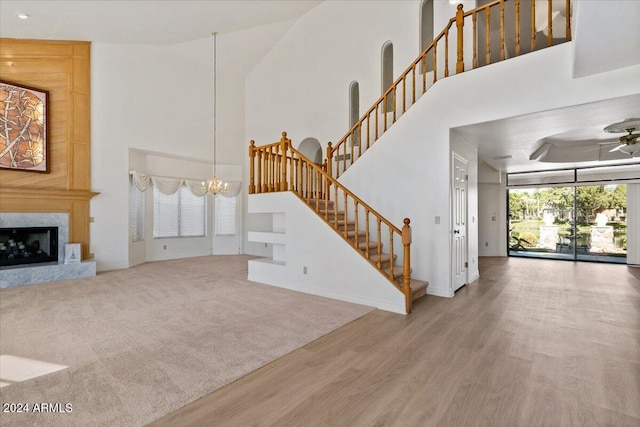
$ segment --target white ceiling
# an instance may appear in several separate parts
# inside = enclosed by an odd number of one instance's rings
[[[453,130],[461,135],[466,142],[478,149],[479,156],[497,170],[507,172],[556,169],[570,167],[640,162],[640,157],[632,158],[628,155],[620,152],[608,153],[615,145],[600,145],[599,143],[614,142],[619,134],[604,133],[603,128],[608,125],[628,118],[640,117],[640,94],[602,101],[493,121],[459,127]],[[529,160],[530,155],[547,142],[551,152],[539,159],[544,161]],[[502,158],[508,156],[512,158]]]
[[[0,37],[13,38],[69,40],[82,40],[109,43],[167,45],[210,37],[212,32],[224,33],[242,30],[257,26],[290,20],[300,17],[321,2],[317,0],[268,0],[138,1],[88,1],[17,1],[1,0],[0,5]],[[16,13],[25,13],[31,16],[25,20],[17,18]]]
[[[210,37],[212,32],[226,33],[298,18],[322,2],[317,0],[262,0],[156,1],[142,0],[118,1],[114,0],[36,1],[1,0],[0,5],[0,37],[69,40],[86,40],[94,42],[132,44],[167,45]],[[467,142],[477,147],[479,156],[496,169],[509,172],[560,168],[594,164],[613,164],[639,161],[621,153],[608,154],[611,147],[602,147],[597,143],[613,137],[601,131],[606,125],[632,117],[640,117],[640,94],[595,103],[461,127],[454,130],[462,135]],[[539,160],[561,160],[565,163],[535,161],[529,160],[530,155],[546,143],[549,148]],[[22,20],[17,18],[16,13],[28,13],[30,19]]]

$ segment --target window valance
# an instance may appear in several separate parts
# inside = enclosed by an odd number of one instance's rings
[[[136,171],[130,171],[134,185],[141,191],[146,191],[151,184],[158,189],[162,194],[171,195],[178,191],[183,184],[188,188],[190,192],[196,196],[201,197],[207,195],[207,183],[206,179],[202,180],[196,180],[181,178],[175,178],[150,175]],[[227,181],[227,187],[220,195],[226,197],[234,197],[238,195],[242,187],[241,181]]]

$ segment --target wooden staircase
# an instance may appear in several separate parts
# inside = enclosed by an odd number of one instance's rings
[[[334,201],[331,200],[326,202],[322,201],[318,202],[314,199],[302,199],[308,205],[340,235],[353,247],[359,249],[370,262],[388,278],[393,277],[397,288],[402,286],[402,276],[396,273],[402,270],[402,266],[396,264],[397,256],[393,255],[393,270],[391,263],[392,256],[388,253],[384,252],[384,244],[373,240],[369,241],[366,240],[367,232],[359,231],[356,235],[356,221],[345,221],[345,211],[341,210],[335,210]],[[413,302],[426,295],[426,290],[429,282],[410,278],[411,300]],[[378,255],[378,248],[382,248]]]
[[[249,194],[285,191],[292,191],[352,247],[386,278],[396,288],[404,295],[406,314],[410,313],[412,302],[426,293],[427,282],[411,280],[410,254],[411,234],[409,218],[405,218],[402,229],[394,225],[359,198],[334,178],[328,174],[323,166],[315,164],[291,146],[291,141],[283,131],[281,141],[257,147],[252,140],[249,148],[250,166]]]

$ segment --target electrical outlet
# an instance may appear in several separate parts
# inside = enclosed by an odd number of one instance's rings
[[[167,245],[164,245],[163,248],[165,251],[167,249]]]
[[[94,217],[89,217],[89,223],[94,223]]]
[[[440,216],[435,216],[435,224],[440,224]]]
[[[485,241],[485,247],[488,247],[489,246],[487,241],[486,243]]]
[[[308,274],[308,270],[307,266],[303,266],[303,273],[304,275]]]

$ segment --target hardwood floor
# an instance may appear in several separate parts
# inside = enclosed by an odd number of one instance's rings
[[[156,426],[510,426],[640,426],[640,269],[625,266],[514,258],[482,258],[480,262],[481,279],[459,290],[453,300],[428,296],[415,303],[412,316],[404,316],[375,311],[155,422]]]

